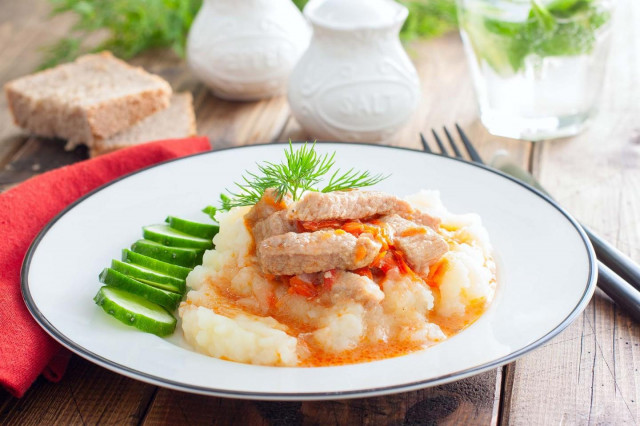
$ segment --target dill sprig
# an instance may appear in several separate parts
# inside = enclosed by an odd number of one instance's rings
[[[353,168],[341,175],[339,174],[340,170],[339,169],[332,175],[328,184],[320,191],[324,193],[342,190],[346,188],[353,189],[371,186],[376,184],[389,176],[373,175],[368,171],[360,172],[353,169]]]
[[[317,186],[331,170],[335,164],[335,153],[320,155],[315,151],[315,142],[312,144],[306,143],[295,151],[290,140],[288,149],[285,149],[285,161],[281,163],[266,162],[258,165],[258,173],[247,172],[242,177],[242,181],[235,183],[235,192],[228,190],[229,196],[221,193],[222,210],[228,210],[234,207],[252,205],[259,201],[265,190],[272,188],[276,190],[277,201],[281,200],[286,194],[290,195],[294,201],[298,200],[304,192],[309,191],[331,192],[335,191],[360,188],[374,185],[389,177],[379,174],[373,175],[368,171],[357,171],[352,168],[342,174],[339,168],[332,174],[327,185],[318,191]]]

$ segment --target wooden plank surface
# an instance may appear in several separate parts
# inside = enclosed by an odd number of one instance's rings
[[[115,424],[137,424],[145,414],[148,406],[156,390],[155,386],[133,380],[99,367],[78,357],[73,357],[62,381],[55,384],[39,378],[22,400],[8,397],[0,405],[0,424]]]
[[[345,400],[306,402],[283,402],[247,401],[199,396],[160,389],[144,421],[144,425],[163,424],[181,425],[204,424],[249,424],[253,425],[286,424],[360,424],[369,425],[392,424],[486,424],[495,423],[494,410],[496,387],[500,387],[500,377],[494,370],[468,379],[432,388],[379,397]]]
[[[616,15],[610,56],[600,113],[588,130],[577,138],[545,142],[535,147],[534,164],[536,173],[555,198],[581,221],[636,260],[640,261],[640,101],[640,10],[637,0],[620,0]],[[599,291],[582,316],[559,336],[541,348],[517,361],[507,372],[510,400],[506,410],[508,423],[516,425],[541,424],[640,424],[640,372],[640,327]]]

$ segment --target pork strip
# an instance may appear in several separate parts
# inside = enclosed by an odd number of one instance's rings
[[[437,230],[441,222],[440,218],[432,216],[426,213],[416,210],[412,211],[414,212],[408,213],[404,213],[398,214],[403,218],[421,225],[427,226],[435,230]]]
[[[277,275],[294,275],[340,269],[347,270],[360,268],[369,265],[381,249],[381,244],[373,239],[370,234],[363,234],[358,237],[340,231],[328,230],[307,233],[297,233],[291,232],[284,234],[272,236],[264,240],[257,245],[257,257],[262,270],[266,273]]]
[[[273,188],[266,189],[261,198],[250,210],[244,217],[248,225],[251,227],[270,216],[277,211],[285,210],[291,204],[292,200],[290,194],[285,194],[281,200],[277,201],[277,191]]]
[[[294,221],[291,221],[286,218],[287,211],[283,210],[274,213],[262,220],[256,223],[252,230],[254,239],[256,246],[265,239],[273,236],[296,231],[296,226]]]
[[[403,252],[410,267],[417,273],[421,275],[427,275],[429,272],[429,267],[442,257],[448,250],[448,245],[445,240],[430,227],[419,225],[414,222],[405,219],[397,215],[391,215],[381,218],[381,222],[385,223],[390,228],[394,245]]]
[[[377,215],[385,215],[395,213],[409,214],[413,211],[409,203],[394,196],[380,192],[354,190],[352,191],[339,191],[327,193],[311,192],[305,193],[301,199],[288,207],[288,218],[292,220],[308,221],[360,219]]]

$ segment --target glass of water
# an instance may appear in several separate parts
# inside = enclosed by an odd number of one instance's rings
[[[457,0],[460,28],[478,100],[482,122],[492,134],[528,140],[539,140],[573,135],[581,131],[590,117],[595,113],[603,81],[611,22],[612,0]]]

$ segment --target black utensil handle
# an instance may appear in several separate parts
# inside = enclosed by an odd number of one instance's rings
[[[637,321],[640,321],[640,292],[618,276],[610,269],[601,262],[598,263],[598,287],[602,290],[624,311]]]
[[[612,271],[616,273],[635,288],[640,291],[640,266],[634,262],[627,256],[616,248],[585,227],[583,227],[592,243],[598,259],[609,267]]]

